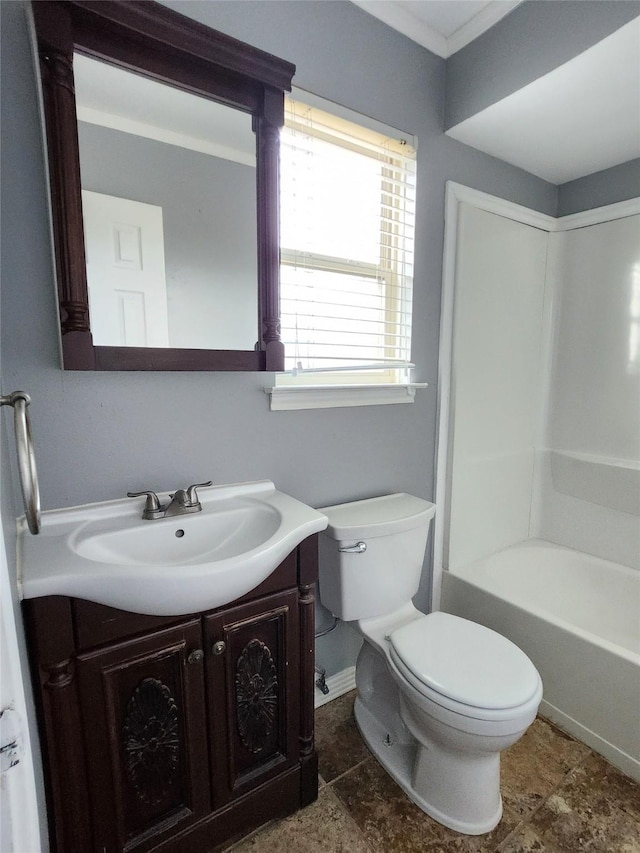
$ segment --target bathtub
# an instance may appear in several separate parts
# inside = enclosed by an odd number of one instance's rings
[[[462,568],[443,572],[441,609],[486,625],[508,637],[526,652],[541,673],[545,693],[539,712],[594,749],[633,778],[640,780],[640,572],[541,540],[529,540]]]

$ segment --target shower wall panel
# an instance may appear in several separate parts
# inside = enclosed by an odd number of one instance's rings
[[[450,446],[456,450],[450,462],[450,527],[449,568],[465,565],[528,537],[534,464],[534,444],[542,393],[540,359],[548,234],[543,231],[462,203],[460,207],[455,289],[451,428]]]

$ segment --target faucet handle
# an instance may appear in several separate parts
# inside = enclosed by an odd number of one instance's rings
[[[201,487],[212,486],[212,480],[207,481],[207,482],[190,485],[186,490],[188,504],[195,504],[199,503],[199,499],[196,490],[197,488]]]
[[[142,517],[148,520],[154,519],[159,517],[162,515],[162,511],[158,497],[154,491],[141,491],[139,492],[128,492],[126,496],[130,497],[147,496]]]

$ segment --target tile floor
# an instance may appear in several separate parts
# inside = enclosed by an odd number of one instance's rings
[[[640,853],[640,787],[585,746],[539,717],[520,741],[502,754],[502,774],[503,818],[495,830],[484,836],[463,836],[438,824],[415,806],[372,757],[359,735],[353,716],[354,691],[318,709],[316,713],[316,745],[319,757],[320,787],[318,801],[296,814],[268,824],[227,849],[236,853],[375,853],[494,853]]]

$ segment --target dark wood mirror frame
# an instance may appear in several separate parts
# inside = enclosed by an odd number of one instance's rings
[[[295,66],[183,16],[149,0],[50,0],[33,4],[42,81],[50,179],[53,228],[64,368],[79,370],[283,370],[284,348],[280,338],[279,260],[279,131],[284,119],[284,91],[290,91]],[[72,57],[75,51],[209,98],[251,114],[256,135],[257,174],[258,338],[255,350],[248,351],[94,346],[90,326],[82,211],[79,151]]]

